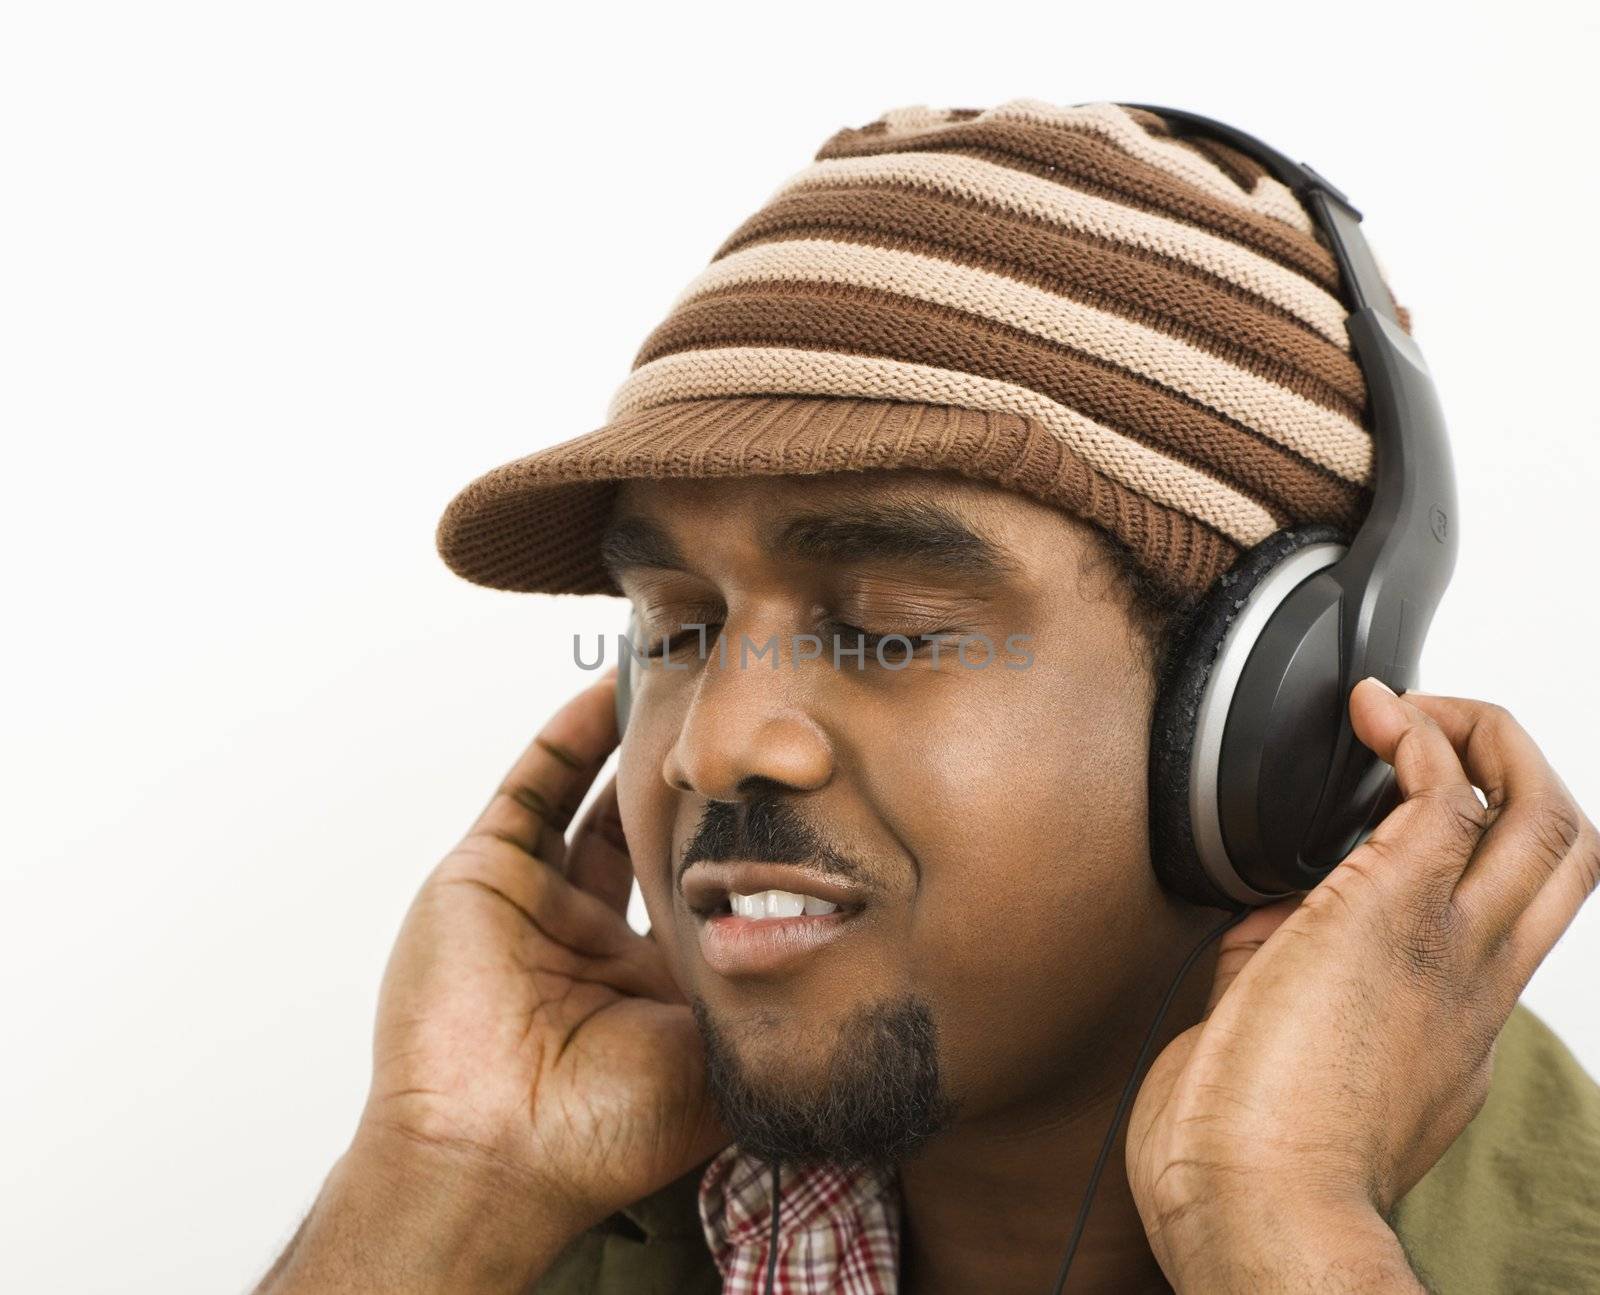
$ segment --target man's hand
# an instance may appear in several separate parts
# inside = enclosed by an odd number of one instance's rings
[[[1419,1290],[1383,1217],[1437,1161],[1486,1101],[1497,1037],[1530,977],[1600,880],[1600,837],[1529,736],[1503,708],[1472,700],[1416,694],[1400,699],[1372,680],[1352,690],[1351,715],[1357,737],[1394,768],[1404,801],[1308,895],[1260,909],[1224,935],[1205,1018],[1172,1042],[1149,1070],[1131,1114],[1127,1144],[1128,1175],[1153,1249],[1177,1290],[1300,1289],[1313,1276],[1323,1289]],[[1325,1284],[1343,1272],[1349,1285]]]
[[[563,833],[616,741],[613,671],[567,704],[530,745],[461,842],[429,876],[403,922],[380,992],[372,1084],[358,1131],[291,1250],[261,1289],[276,1292],[334,1289],[356,1254],[382,1255],[405,1281],[384,1289],[517,1290],[579,1232],[668,1183],[728,1143],[706,1089],[703,1050],[693,1019],[657,941],[632,931],[625,918],[633,874],[611,784],[599,795],[568,843]]]

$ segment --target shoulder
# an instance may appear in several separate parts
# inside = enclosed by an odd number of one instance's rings
[[[719,1295],[723,1281],[709,1250],[699,1216],[698,1191],[704,1163],[640,1201],[617,1212],[573,1240],[526,1295]]]
[[[1478,1292],[1564,1292],[1600,1289],[1600,1088],[1556,1035],[1530,1010],[1519,1002],[1500,1035],[1488,1097],[1482,1110],[1435,1166],[1396,1207],[1391,1222],[1423,1280],[1443,1295]]]

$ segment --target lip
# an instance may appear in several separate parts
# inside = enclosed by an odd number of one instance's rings
[[[728,977],[763,975],[786,971],[849,932],[859,920],[871,892],[808,865],[741,862],[699,862],[688,868],[680,886],[695,919],[703,959],[713,971]],[[730,892],[752,895],[767,890],[781,890],[822,899],[840,906],[837,912],[822,915],[752,919],[720,911]]]
[[[860,920],[859,909],[828,914],[787,918],[752,919],[730,914],[697,917],[701,954],[712,971],[728,977],[763,975],[784,971],[847,934]]]

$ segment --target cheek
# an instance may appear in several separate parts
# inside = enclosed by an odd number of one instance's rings
[[[1147,863],[1147,702],[1133,684],[1120,690],[1020,671],[920,699],[914,727],[901,715],[862,727],[865,732],[886,734],[882,749],[864,754],[862,769],[872,777],[877,811],[898,828],[921,864],[919,908],[958,889],[968,916],[1026,917],[1027,912],[1075,910],[1089,894],[1117,889],[1118,881]],[[915,742],[889,741],[915,732]]]
[[[958,692],[922,714],[915,758],[883,756],[866,767],[895,768],[895,803],[925,807],[913,816],[889,816],[920,864],[920,882],[910,913],[907,982],[935,1003],[951,1081],[977,1106],[1002,1098],[1004,1085],[1033,1083],[1081,1046],[1123,993],[1128,968],[1137,966],[1163,908],[1147,856],[1145,702],[1134,681],[1127,692],[1019,677],[981,698],[985,722],[966,714]]]

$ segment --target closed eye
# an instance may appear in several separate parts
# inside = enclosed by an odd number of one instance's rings
[[[909,641],[912,652],[921,652],[931,646],[929,640],[945,636],[959,634],[958,630],[949,628],[892,630],[879,633],[851,623],[832,618],[826,624],[832,636],[847,641],[863,641],[869,646],[875,647],[879,644],[894,639],[903,639]]]
[[[658,638],[649,645],[648,651],[651,656],[660,657],[665,654],[673,654],[684,648],[691,647],[698,649],[703,642],[707,653],[721,630],[721,622],[699,622],[693,627],[669,636]]]

